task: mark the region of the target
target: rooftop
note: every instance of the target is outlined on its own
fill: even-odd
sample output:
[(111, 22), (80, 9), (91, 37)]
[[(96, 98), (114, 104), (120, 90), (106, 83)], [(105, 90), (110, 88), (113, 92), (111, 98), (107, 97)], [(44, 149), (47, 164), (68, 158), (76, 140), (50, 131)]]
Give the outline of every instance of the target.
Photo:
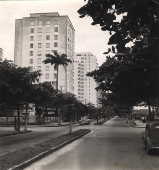
[(53, 16), (51, 17), (56, 16), (54, 17), (60, 16), (58, 12), (51, 12), (47, 13), (32, 13), (31, 12), (30, 17), (34, 17), (47, 16)]

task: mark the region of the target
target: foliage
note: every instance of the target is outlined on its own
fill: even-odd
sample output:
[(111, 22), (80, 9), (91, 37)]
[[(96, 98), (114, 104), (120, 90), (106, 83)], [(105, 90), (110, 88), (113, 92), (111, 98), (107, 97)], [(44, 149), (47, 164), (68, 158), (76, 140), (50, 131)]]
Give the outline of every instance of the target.
[(67, 55), (65, 54), (61, 54), (61, 56), (58, 52), (54, 51), (52, 52), (55, 54), (51, 55), (53, 54), (46, 54), (46, 58), (43, 62), (46, 64), (50, 64), (55, 66), (54, 67), (57, 71), (56, 87), (57, 91), (58, 89), (58, 83), (59, 75), (58, 77), (59, 73), (59, 67), (60, 65), (67, 66), (70, 62), (71, 64), (71, 60), (67, 58)]
[[(159, 101), (159, 93), (158, 89), (159, 85), (159, 56), (158, 58), (159, 51), (158, 47), (159, 41), (159, 5), (158, 1), (152, 0), (111, 0), (88, 0), (86, 4), (78, 10), (80, 17), (89, 16), (93, 19), (92, 25), (100, 24), (102, 31), (109, 31), (110, 35), (109, 42), (109, 50), (105, 53), (107, 56), (107, 60), (102, 65), (99, 69), (89, 73), (89, 76), (93, 76), (100, 86), (98, 88), (103, 90), (107, 95), (109, 99), (113, 100), (116, 104), (121, 105), (125, 105), (130, 108), (135, 105), (141, 102), (144, 102), (149, 105), (153, 105), (155, 101)], [(112, 56), (109, 54), (111, 53), (115, 54)]]
[(31, 102), (31, 93), (33, 85), (34, 82), (38, 80), (39, 74), (40, 76), (39, 72), (30, 72), (30, 70), (29, 68), (25, 68), (17, 67), (13, 64), (12, 64), (7, 61), (4, 61), (0, 63), (0, 104), (3, 105), (7, 104), (7, 106), (13, 106), (22, 105), (26, 103)]
[(9, 109), (10, 110), (13, 110), (11, 111), (17, 110), (17, 117), (15, 127), (17, 131), (20, 131), (20, 121), (21, 111), (25, 109), (24, 108), (26, 109), (25, 118), (27, 120), (28, 111), (28, 107), (29, 103), (32, 103), (32, 97), (33, 83), (37, 82), (40, 75), (41, 74), (37, 71), (33, 72), (30, 71), (30, 68), (24, 68), (18, 67), (11, 63), (7, 61), (4, 61), (0, 62), (0, 110), (3, 111), (7, 113)]
[(64, 66), (71, 62), (71, 60), (67, 58), (67, 55), (65, 54), (61, 54), (61, 56), (58, 52), (54, 51), (52, 52), (55, 54), (51, 55), (53, 54), (46, 54), (46, 59), (44, 61), (45, 64), (51, 63), (49, 64), (54, 65), (55, 69), (57, 69), (59, 65), (64, 65)]

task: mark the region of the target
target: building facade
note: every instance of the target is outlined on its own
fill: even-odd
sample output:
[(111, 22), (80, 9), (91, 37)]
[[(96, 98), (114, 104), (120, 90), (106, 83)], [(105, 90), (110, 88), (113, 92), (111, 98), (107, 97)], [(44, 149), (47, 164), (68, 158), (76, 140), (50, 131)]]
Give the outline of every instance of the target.
[(97, 106), (97, 93), (95, 88), (97, 87), (95, 80), (93, 78), (89, 77), (86, 75), (87, 73), (92, 71), (96, 69), (97, 67), (97, 62), (96, 58), (92, 53), (88, 52), (83, 52), (81, 53), (77, 53), (75, 57), (74, 56), (73, 65), (73, 85), (74, 93), (79, 100), (83, 103), (85, 104), (90, 103), (95, 104), (93, 105)]
[(4, 49), (0, 48), (0, 61), (2, 61), (3, 57), (3, 50)]
[[(21, 19), (17, 19), (15, 23), (15, 41), (14, 60), (15, 64), (22, 67), (29, 67), (33, 70), (40, 70), (41, 72), (40, 82), (51, 82), (56, 87), (57, 71), (54, 67), (49, 64), (45, 64), (42, 62), (46, 59), (46, 54), (50, 54), (54, 51), (56, 51), (60, 54), (66, 54), (68, 58), (72, 60), (74, 55), (75, 31), (73, 26), (68, 16), (61, 16), (56, 12), (52, 13), (34, 13), (30, 14), (30, 17), (25, 17)], [(62, 66), (59, 67), (58, 89), (64, 92), (73, 92), (73, 83), (72, 70), (73, 64), (68, 64), (67, 68)]]

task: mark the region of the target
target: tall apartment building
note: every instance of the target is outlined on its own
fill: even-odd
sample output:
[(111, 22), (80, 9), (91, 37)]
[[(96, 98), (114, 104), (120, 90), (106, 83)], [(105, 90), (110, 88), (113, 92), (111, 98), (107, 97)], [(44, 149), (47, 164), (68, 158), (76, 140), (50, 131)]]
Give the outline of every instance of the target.
[(4, 49), (0, 48), (0, 61), (2, 61), (3, 57), (3, 50)]
[[(30, 14), (30, 17), (25, 17), (21, 19), (17, 19), (15, 23), (15, 42), (14, 61), (16, 65), (23, 67), (30, 67), (34, 70), (41, 70), (40, 82), (46, 82), (44, 81), (51, 82), (55, 87), (57, 75), (57, 71), (49, 64), (44, 64), (43, 61), (48, 53), (52, 53), (52, 51), (56, 51), (60, 54), (65, 53), (68, 58), (72, 60), (74, 53), (74, 44), (75, 42), (74, 37), (75, 31), (73, 26), (68, 16), (61, 16), (56, 11), (52, 13), (34, 13)], [(73, 88), (73, 84), (72, 71), (73, 64), (68, 64), (67, 69), (62, 66), (59, 67), (59, 78), (58, 89), (64, 92), (72, 92)]]
[(74, 56), (73, 69), (73, 76), (74, 82), (73, 80), (74, 89), (74, 93), (79, 100), (83, 103), (85, 104), (90, 103), (95, 104), (93, 105), (97, 106), (97, 93), (95, 89), (97, 86), (95, 81), (93, 78), (86, 76), (87, 73), (92, 71), (96, 69), (97, 67), (97, 62), (96, 58), (92, 53), (88, 52), (83, 52), (81, 53), (77, 53), (75, 57)]

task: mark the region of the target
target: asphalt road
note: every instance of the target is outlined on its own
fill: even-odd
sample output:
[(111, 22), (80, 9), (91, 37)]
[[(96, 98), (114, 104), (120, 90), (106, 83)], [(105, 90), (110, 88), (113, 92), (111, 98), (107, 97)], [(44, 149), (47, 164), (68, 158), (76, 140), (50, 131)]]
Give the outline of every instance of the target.
[(151, 156), (147, 155), (144, 150), (144, 146), (142, 141), (141, 134), (143, 132), (143, 128), (137, 128), (127, 127), (125, 119), (120, 119), (116, 117), (105, 124), (101, 126), (91, 126), (93, 132), (91, 133), (77, 141), (76, 141), (60, 150), (39, 161), (35, 163), (31, 166), (25, 169), (28, 170), (159, 170), (159, 155), (155, 155)]

